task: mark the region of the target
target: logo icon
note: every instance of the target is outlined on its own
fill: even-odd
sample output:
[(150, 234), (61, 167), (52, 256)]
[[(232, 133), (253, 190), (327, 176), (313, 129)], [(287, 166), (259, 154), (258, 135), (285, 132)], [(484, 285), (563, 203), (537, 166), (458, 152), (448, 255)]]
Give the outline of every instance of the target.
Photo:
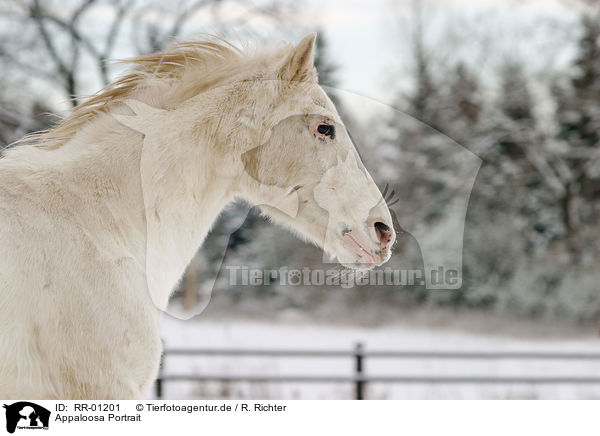
[(50, 416), (51, 412), (45, 408), (33, 403), (24, 401), (2, 406), (6, 409), (6, 428), (9, 433), (14, 433), (16, 429), (48, 429)]

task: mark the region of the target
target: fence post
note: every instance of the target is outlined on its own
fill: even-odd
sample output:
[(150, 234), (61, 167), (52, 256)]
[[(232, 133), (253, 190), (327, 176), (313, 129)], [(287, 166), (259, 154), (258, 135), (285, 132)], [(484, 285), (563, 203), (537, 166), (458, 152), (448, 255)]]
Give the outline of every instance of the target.
[(161, 356), (161, 358), (159, 366), (158, 376), (155, 383), (155, 391), (157, 399), (162, 399), (163, 391), (163, 382), (162, 378), (163, 372), (164, 356), (165, 358), (164, 352)]
[(162, 399), (162, 381), (159, 374), (159, 378), (157, 378), (155, 383), (156, 397), (158, 400)]
[(363, 351), (363, 344), (359, 342), (355, 344), (355, 352), (354, 356), (355, 360), (355, 400), (364, 400), (364, 391), (363, 370), (364, 372), (363, 363), (364, 356)]

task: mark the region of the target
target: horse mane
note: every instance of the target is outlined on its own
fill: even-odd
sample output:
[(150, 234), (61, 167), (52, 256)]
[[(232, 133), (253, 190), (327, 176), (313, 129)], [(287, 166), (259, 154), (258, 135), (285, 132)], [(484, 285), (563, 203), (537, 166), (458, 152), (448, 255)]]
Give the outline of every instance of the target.
[(69, 114), (54, 127), (48, 130), (28, 135), (16, 143), (32, 143), (45, 149), (56, 149), (74, 137), (78, 130), (101, 114), (106, 113), (117, 104), (131, 97), (145, 96), (152, 99), (152, 104), (169, 108), (242, 71), (250, 72), (258, 66), (264, 67), (268, 65), (265, 61), (272, 61), (285, 55), (292, 46), (288, 42), (274, 48), (250, 51), (248, 44), (238, 47), (220, 37), (212, 36), (210, 40), (177, 43), (165, 51), (115, 61), (119, 63), (133, 64), (136, 68), (110, 83), (71, 110)]

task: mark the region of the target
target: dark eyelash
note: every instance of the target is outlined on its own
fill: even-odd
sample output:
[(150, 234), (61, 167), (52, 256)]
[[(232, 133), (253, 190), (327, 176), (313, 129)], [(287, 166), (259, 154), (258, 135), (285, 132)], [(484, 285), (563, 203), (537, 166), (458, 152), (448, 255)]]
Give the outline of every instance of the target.
[[(395, 191), (389, 187), (389, 184), (386, 184), (384, 189), (382, 193), (382, 198), (378, 204), (378, 205), (382, 202), (386, 203), (388, 207), (390, 207), (395, 204), (400, 200), (399, 197), (395, 196)], [(389, 191), (388, 193), (388, 189), (390, 189), (390, 193)]]

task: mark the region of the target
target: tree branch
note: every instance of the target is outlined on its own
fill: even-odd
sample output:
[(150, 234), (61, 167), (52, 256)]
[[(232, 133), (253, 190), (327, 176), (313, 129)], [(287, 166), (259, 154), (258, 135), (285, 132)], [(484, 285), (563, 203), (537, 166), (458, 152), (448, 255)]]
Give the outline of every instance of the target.
[(45, 46), (51, 58), (55, 63), (61, 75), (66, 76), (68, 72), (66, 65), (60, 57), (54, 45), (43, 20), (44, 17), (39, 0), (34, 0), (32, 5), (29, 8), (29, 13), (32, 19), (35, 23), (41, 36)]

